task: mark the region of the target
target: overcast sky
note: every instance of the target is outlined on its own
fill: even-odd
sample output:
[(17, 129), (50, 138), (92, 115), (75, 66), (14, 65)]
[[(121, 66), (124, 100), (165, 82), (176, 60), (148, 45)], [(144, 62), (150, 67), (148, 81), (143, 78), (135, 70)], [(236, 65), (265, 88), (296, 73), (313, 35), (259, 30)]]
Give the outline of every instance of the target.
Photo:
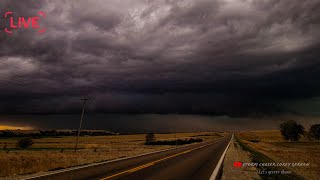
[(320, 0), (314, 0), (140, 0), (1, 0), (0, 7), (1, 18), (6, 11), (13, 11), (16, 16), (34, 16), (39, 11), (45, 12), (47, 16), (41, 20), (41, 25), (47, 29), (45, 33), (40, 34), (33, 30), (15, 30), (12, 35), (6, 34), (3, 29), (6, 24), (4, 18), (0, 19), (0, 113), (31, 113), (46, 112), (61, 113), (82, 111), (80, 98), (88, 91), (89, 95), (89, 110), (93, 112), (206, 113), (245, 115), (259, 113), (271, 114), (292, 112), (303, 114), (316, 114), (320, 106)]

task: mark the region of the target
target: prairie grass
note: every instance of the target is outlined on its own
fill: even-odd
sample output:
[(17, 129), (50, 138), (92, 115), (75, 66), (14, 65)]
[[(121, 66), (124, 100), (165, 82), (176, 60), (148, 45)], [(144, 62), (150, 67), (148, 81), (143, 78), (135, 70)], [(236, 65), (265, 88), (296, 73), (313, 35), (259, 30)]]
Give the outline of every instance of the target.
[(320, 142), (315, 142), (309, 141), (303, 137), (300, 141), (296, 142), (289, 142), (283, 139), (281, 135), (280, 131), (253, 131), (249, 132), (244, 132), (237, 134), (243, 143), (254, 149), (270, 158), (276, 162), (301, 163), (310, 163), (310, 167), (293, 167), (287, 168), (292, 171), (298, 175), (302, 176), (307, 179), (318, 179), (320, 176), (320, 168), (319, 164), (320, 160)]
[[(16, 148), (16, 143), (20, 138), (6, 138), (0, 139), (0, 177), (12, 177), (16, 175), (21, 175), (65, 168), (98, 162), (125, 157), (137, 155), (158, 150), (169, 148), (173, 146), (150, 146), (144, 145), (145, 139), (145, 134), (137, 134), (133, 135), (123, 135), (79, 137), (79, 148), (75, 154), (73, 150), (75, 143), (75, 137), (63, 137), (34, 139), (34, 143), (31, 148), (24, 150)], [(178, 133), (176, 134), (155, 134), (157, 140), (165, 140), (179, 138), (183, 139), (200, 136), (204, 140), (214, 140), (219, 138), (225, 133)], [(3, 147), (7, 147), (4, 150)]]

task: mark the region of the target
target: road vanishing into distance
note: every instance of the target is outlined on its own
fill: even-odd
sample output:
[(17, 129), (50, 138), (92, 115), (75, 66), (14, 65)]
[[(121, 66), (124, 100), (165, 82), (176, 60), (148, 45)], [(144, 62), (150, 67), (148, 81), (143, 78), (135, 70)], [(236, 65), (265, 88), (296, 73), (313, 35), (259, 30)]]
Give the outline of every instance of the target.
[(229, 135), (215, 142), (210, 141), (189, 145), (174, 149), (146, 155), (115, 161), (103, 163), (96, 165), (64, 171), (57, 173), (53, 173), (48, 175), (30, 178), (28, 179), (39, 180), (69, 180), (73, 179), (78, 180), (113, 180), (117, 179), (122, 180), (209, 180), (219, 160), (233, 136)]

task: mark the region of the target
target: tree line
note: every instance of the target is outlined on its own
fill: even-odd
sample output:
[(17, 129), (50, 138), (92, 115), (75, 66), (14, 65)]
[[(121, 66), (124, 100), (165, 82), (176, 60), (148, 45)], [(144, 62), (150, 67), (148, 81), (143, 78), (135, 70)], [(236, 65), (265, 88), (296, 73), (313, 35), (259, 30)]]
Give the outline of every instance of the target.
[(155, 136), (153, 132), (151, 132), (146, 135), (145, 144), (146, 145), (180, 145), (189, 144), (197, 142), (201, 142), (204, 140), (197, 138), (182, 139), (168, 140), (156, 140)]
[(314, 140), (319, 141), (320, 139), (320, 124), (312, 124), (308, 132), (306, 132), (304, 126), (300, 124), (299, 125), (296, 121), (290, 120), (280, 124), (280, 129), (282, 137), (286, 140), (293, 141), (297, 141), (303, 136), (307, 137), (310, 140)]

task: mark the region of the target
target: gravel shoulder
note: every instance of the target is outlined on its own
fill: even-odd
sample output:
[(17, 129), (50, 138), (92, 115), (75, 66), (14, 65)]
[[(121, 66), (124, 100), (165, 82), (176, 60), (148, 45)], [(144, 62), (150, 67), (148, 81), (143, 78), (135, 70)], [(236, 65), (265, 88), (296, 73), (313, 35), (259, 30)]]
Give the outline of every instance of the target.
[(252, 162), (251, 158), (249, 153), (241, 149), (240, 145), (236, 142), (234, 138), (233, 138), (231, 142), (225, 157), (223, 165), (222, 178), (220, 179), (225, 180), (240, 180), (257, 179), (261, 179), (257, 172), (257, 169), (254, 167), (244, 167), (238, 168), (234, 167), (234, 162), (240, 161), (241, 162)]

